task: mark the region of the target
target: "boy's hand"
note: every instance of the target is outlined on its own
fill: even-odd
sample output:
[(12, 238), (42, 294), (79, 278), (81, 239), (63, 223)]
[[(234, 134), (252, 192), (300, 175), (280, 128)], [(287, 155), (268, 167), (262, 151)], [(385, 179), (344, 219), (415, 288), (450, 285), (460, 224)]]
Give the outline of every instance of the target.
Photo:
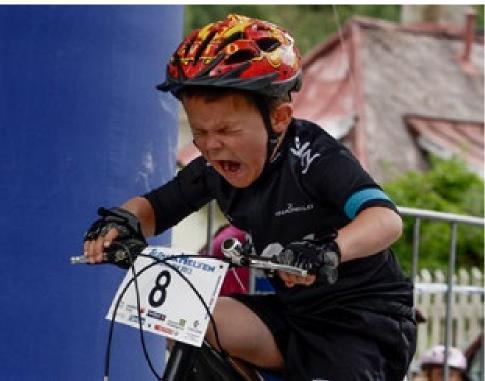
[(333, 240), (325, 242), (311, 241), (306, 240), (289, 243), (278, 257), (278, 262), (284, 264), (301, 268), (307, 270), (309, 274), (305, 277), (298, 276), (280, 272), (280, 277), (288, 287), (292, 287), (296, 284), (300, 284), (308, 286), (314, 283), (317, 279), (323, 283), (332, 284), (336, 282), (338, 277), (338, 266), (340, 262), (340, 251), (337, 244)]
[(98, 213), (101, 217), (91, 226), (85, 235), (84, 242), (84, 254), (88, 257), (89, 263), (98, 263), (103, 262), (106, 250), (115, 239), (130, 240), (136, 240), (146, 245), (146, 241), (141, 231), (140, 224), (136, 216), (125, 209), (119, 208), (110, 208), (112, 209), (99, 208)]
[(285, 282), (286, 287), (290, 288), (294, 286), (295, 285), (302, 285), (309, 286), (314, 283), (316, 279), (316, 275), (314, 275), (310, 274), (305, 277), (303, 277), (296, 275), (290, 274), (285, 272), (279, 271), (279, 275), (281, 279)]
[(112, 241), (116, 239), (120, 235), (117, 229), (113, 227), (105, 232), (104, 234), (101, 234), (96, 237), (92, 237), (91, 239), (87, 237), (85, 239), (83, 249), (84, 254), (88, 259), (90, 264), (100, 263), (104, 261), (105, 250), (108, 249)]

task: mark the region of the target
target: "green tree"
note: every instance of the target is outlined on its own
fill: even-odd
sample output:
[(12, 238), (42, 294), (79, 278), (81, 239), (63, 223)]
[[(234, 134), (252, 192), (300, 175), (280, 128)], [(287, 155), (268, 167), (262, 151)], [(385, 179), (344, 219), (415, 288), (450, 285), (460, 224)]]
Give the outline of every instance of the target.
[[(479, 176), (469, 170), (464, 163), (457, 158), (446, 160), (430, 157), (431, 169), (425, 172), (411, 171), (391, 182), (387, 183), (383, 187), (397, 205), (431, 210), (484, 217), (484, 182)], [(421, 232), (419, 268), (446, 269), (449, 255), (450, 224), (423, 220), (421, 226)], [(469, 268), (474, 265), (483, 269), (484, 253), (484, 234), (482, 226), (458, 225), (457, 254), (457, 264), (461, 267)], [(414, 218), (405, 218), (405, 225), (403, 237), (393, 246), (397, 256), (405, 269), (409, 271), (411, 266), (413, 229)]]
[[(338, 24), (343, 25), (350, 17), (358, 15), (398, 22), (400, 18), (401, 6), (396, 4), (386, 5), (377, 4), (371, 5), (327, 5), (322, 4), (283, 5), (269, 4), (265, 5), (221, 4), (216, 5), (185, 5), (185, 11), (184, 30), (185, 34), (194, 29), (223, 18), (230, 13), (236, 13), (248, 16), (267, 20), (282, 26), (293, 34), (303, 55), (338, 31)], [(483, 29), (484, 17), (484, 5), (474, 5), (477, 12), (477, 27)]]
[(337, 32), (339, 23), (343, 25), (348, 18), (354, 15), (362, 15), (395, 21), (399, 21), (400, 5), (338, 5), (334, 7), (330, 5), (257, 5), (226, 4), (228, 5), (191, 5), (185, 6), (185, 34), (194, 29), (223, 18), (230, 13), (236, 13), (256, 18), (264, 19), (280, 25), (292, 33), (298, 43), (299, 48), (303, 54), (324, 41), (331, 35)]

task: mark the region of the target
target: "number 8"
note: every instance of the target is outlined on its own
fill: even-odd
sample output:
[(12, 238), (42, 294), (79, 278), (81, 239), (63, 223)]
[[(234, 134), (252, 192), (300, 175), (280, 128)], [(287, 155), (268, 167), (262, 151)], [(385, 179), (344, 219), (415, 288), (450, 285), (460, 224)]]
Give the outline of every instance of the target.
[[(156, 279), (155, 286), (151, 291), (149, 295), (148, 301), (152, 307), (160, 307), (164, 302), (166, 298), (166, 293), (167, 295), (166, 289), (170, 283), (171, 279), (171, 275), (169, 271), (165, 270), (158, 275)], [(160, 295), (157, 300), (155, 297), (158, 291)], [(166, 279), (161, 283), (162, 278)]]

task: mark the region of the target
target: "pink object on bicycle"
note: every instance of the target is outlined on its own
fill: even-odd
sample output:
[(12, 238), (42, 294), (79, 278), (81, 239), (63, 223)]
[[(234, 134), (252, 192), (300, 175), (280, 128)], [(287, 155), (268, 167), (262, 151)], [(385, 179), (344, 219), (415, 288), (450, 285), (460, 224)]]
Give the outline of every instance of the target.
[[(234, 293), (248, 293), (249, 287), (249, 269), (245, 267), (240, 267), (238, 268), (230, 269), (226, 275), (219, 295), (224, 296)], [(223, 258), (221, 247), (222, 242), (227, 238), (236, 238), (243, 243), (246, 241), (246, 233), (231, 225), (227, 225), (216, 232), (213, 242), (213, 252), (215, 257)], [(201, 254), (206, 252), (206, 247), (200, 250)]]

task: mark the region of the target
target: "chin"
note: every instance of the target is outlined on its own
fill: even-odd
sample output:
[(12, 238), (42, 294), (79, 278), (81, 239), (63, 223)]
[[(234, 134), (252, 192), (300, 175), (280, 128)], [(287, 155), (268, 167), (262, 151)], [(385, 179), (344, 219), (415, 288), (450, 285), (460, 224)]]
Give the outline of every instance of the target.
[(236, 188), (245, 188), (249, 186), (255, 181), (257, 177), (253, 176), (247, 176), (235, 177), (225, 176), (221, 172), (221, 176), (232, 186)]
[(254, 181), (255, 180), (249, 180), (243, 179), (239, 180), (229, 179), (225, 178), (226, 181), (232, 186), (236, 188), (245, 188), (251, 185)]

